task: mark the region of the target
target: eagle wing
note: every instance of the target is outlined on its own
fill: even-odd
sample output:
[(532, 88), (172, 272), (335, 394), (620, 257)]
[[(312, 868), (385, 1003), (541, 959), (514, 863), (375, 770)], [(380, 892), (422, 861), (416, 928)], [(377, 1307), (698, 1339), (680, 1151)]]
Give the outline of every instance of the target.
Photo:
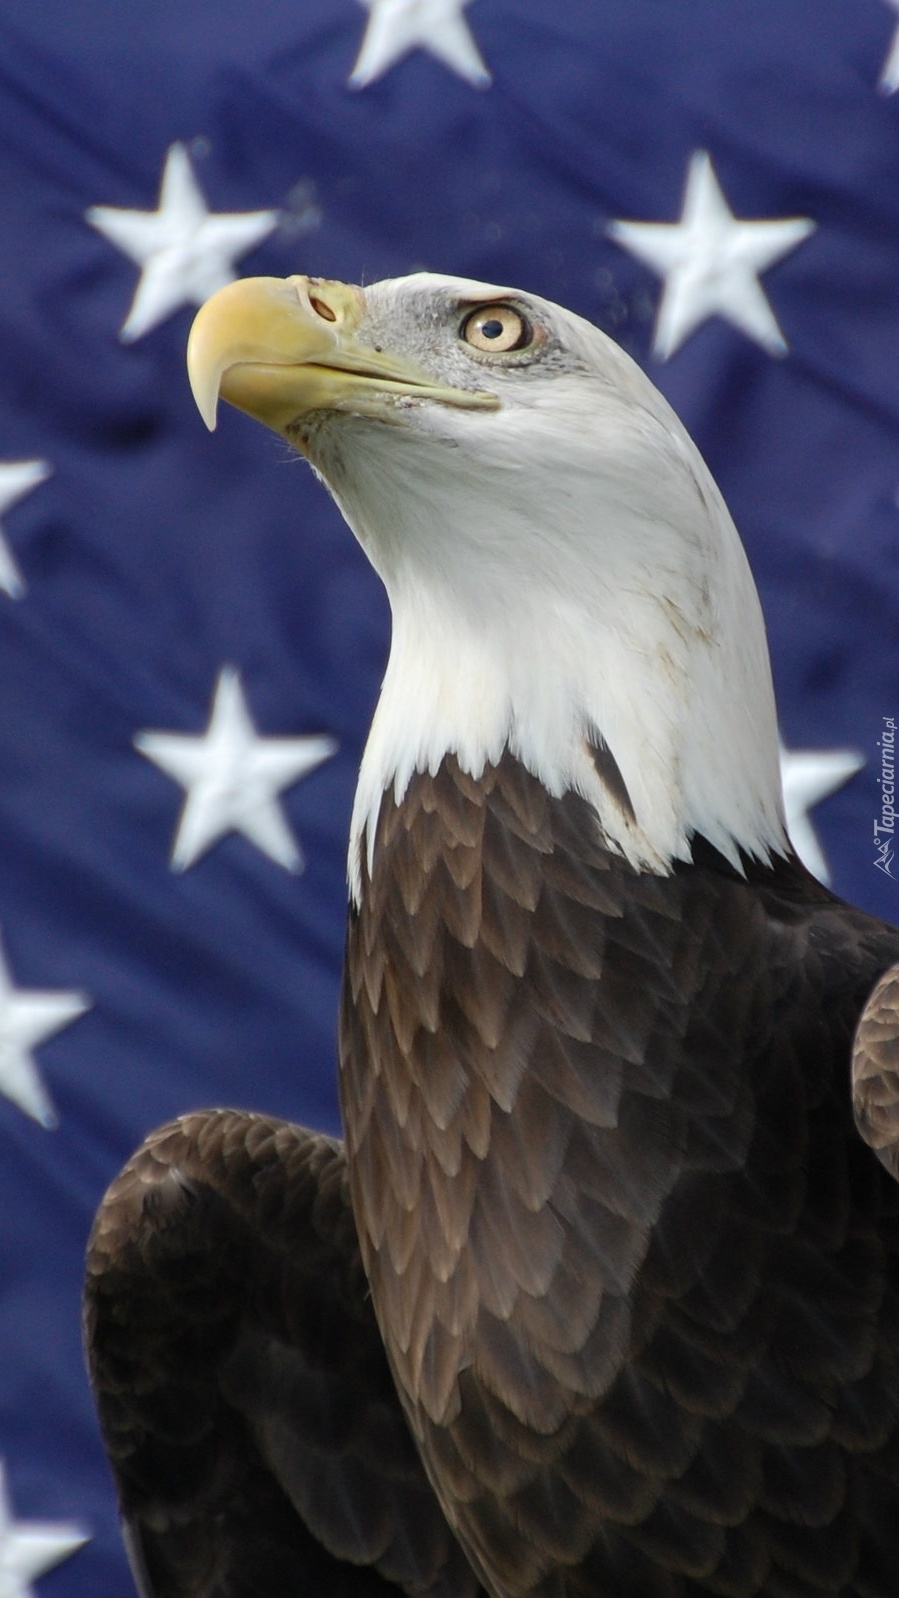
[(852, 1089), (855, 1120), (860, 1133), (890, 1173), (899, 1179), (899, 963), (884, 972), (873, 989), (865, 1005), (856, 1031), (852, 1062)]
[(400, 1591), (417, 1598), (474, 1598), (481, 1591), (436, 1502), (410, 1438), (368, 1299), (348, 1196), (342, 1144), (278, 1120), (228, 1110), (185, 1115), (151, 1134), (112, 1185), (98, 1213), (88, 1248), (85, 1327), (92, 1382), (118, 1488), (133, 1571), (142, 1598), (292, 1598), (301, 1590), (335, 1598), (387, 1598)]

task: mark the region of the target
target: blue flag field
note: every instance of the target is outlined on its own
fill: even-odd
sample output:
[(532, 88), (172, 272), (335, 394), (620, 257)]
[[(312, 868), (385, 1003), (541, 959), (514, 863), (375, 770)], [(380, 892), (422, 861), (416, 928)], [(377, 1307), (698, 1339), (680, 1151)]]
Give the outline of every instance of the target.
[(366, 283), (424, 268), (533, 291), (575, 309), (621, 341), (673, 403), (710, 463), (745, 541), (767, 618), (779, 707), (785, 791), (795, 846), (842, 897), (899, 921), (899, 849), (894, 851), (893, 751), (899, 706), (899, 0), (471, 0), (88, 0), (4, 0), (0, 22), (0, 1590), (4, 1598), (124, 1598), (132, 1589), (80, 1349), (80, 1296), (85, 1240), (103, 1189), (148, 1129), (181, 1111), (215, 1105), (247, 1106), (337, 1131), (335, 1019), (343, 942), (346, 840), (356, 772), (386, 657), (390, 622), (380, 586), (327, 495), (281, 441), (226, 406), (210, 436), (190, 397), (183, 355), (194, 309), (233, 276), (302, 272)]

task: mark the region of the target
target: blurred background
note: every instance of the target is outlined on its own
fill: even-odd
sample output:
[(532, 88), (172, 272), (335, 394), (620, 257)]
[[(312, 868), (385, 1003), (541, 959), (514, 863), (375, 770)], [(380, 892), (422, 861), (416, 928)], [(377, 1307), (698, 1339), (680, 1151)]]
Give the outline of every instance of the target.
[(597, 321), (640, 362), (682, 415), (717, 476), (750, 553), (769, 627), (795, 842), (842, 897), (899, 920), (899, 864), (893, 869), (881, 741), (899, 712), (899, 81), (899, 0), (565, 0), (252, 0), (89, 0), (4, 0), (0, 28), (0, 1512), (2, 1598), (125, 1598), (132, 1590), (81, 1359), (79, 1298), (85, 1237), (103, 1189), (145, 1131), (179, 1111), (218, 1103), (258, 1108), (335, 1131), (335, 1019), (345, 912), (345, 842), (356, 770), (389, 644), (386, 601), (327, 495), (278, 439), (232, 411), (209, 436), (192, 405), (183, 354), (194, 306), (233, 275), (308, 272), (366, 283), (423, 267), (534, 290)]

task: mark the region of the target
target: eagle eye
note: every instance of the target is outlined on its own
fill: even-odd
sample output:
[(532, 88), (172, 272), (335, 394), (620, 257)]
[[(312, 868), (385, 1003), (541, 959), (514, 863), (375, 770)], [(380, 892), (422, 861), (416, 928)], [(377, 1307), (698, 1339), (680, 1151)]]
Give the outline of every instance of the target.
[(460, 337), (475, 350), (490, 353), (506, 353), (526, 348), (532, 342), (533, 334), (529, 322), (516, 308), (507, 304), (491, 304), (472, 311), (465, 317), (460, 330)]

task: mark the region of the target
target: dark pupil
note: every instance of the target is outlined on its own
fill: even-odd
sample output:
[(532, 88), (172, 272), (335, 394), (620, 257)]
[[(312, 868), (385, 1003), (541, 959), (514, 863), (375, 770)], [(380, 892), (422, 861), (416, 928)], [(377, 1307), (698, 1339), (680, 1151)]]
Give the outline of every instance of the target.
[(495, 339), (502, 335), (504, 328), (503, 323), (498, 319), (491, 319), (484, 321), (481, 325), (481, 332), (484, 337), (490, 339)]

